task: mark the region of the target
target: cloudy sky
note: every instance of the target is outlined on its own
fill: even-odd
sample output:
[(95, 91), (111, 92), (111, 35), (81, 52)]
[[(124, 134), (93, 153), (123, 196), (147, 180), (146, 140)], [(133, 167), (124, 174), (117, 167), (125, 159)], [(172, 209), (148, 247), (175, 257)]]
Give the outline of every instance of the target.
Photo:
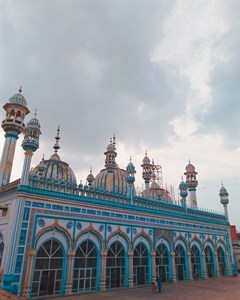
[[(174, 186), (177, 198), (178, 186), (189, 159), (196, 168), (199, 184), (197, 193), (198, 205), (212, 210), (223, 211), (218, 195), (222, 180), (229, 193), (229, 209), (230, 221), (240, 229), (239, 131), (239, 105), (239, 2), (235, 1), (97, 1), (63, 1), (59, 0), (13, 1), (1, 0), (1, 60), (0, 95), (2, 106), (22, 86), (31, 114), (26, 117), (26, 121), (33, 116), (36, 107), (42, 130), (41, 144), (32, 161), (33, 166), (39, 162), (44, 153), (47, 159), (53, 152), (52, 148), (58, 123), (61, 127), (60, 154), (62, 160), (68, 162), (76, 174), (78, 181), (85, 180), (91, 165), (95, 176), (104, 166), (104, 152), (111, 136), (115, 133), (117, 140), (117, 161), (120, 167), (125, 168), (131, 155), (137, 170), (136, 179), (138, 187), (142, 188), (141, 171), (140, 165), (146, 149), (149, 157), (163, 167), (163, 182)], [(18, 141), (12, 176), (12, 180), (20, 178), (23, 160), (23, 152), (20, 147), (22, 135)], [(3, 131), (0, 130), (0, 152), (4, 142)], [(1, 109), (1, 119), (5, 118), (5, 111)]]

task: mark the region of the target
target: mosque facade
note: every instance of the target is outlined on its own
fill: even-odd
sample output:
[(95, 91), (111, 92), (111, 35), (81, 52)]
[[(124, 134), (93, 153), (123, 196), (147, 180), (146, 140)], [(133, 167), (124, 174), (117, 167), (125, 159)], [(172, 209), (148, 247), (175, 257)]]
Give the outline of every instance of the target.
[[(174, 203), (170, 193), (157, 183), (155, 164), (151, 162), (146, 153), (141, 165), (144, 189), (139, 195), (134, 186), (136, 170), (131, 160), (126, 168), (119, 167), (116, 161), (117, 153), (115, 136), (111, 140), (105, 151), (105, 166), (95, 177), (91, 169), (85, 185), (77, 182), (74, 172), (67, 162), (62, 161), (59, 155), (59, 128), (56, 135), (53, 154), (50, 158), (44, 159), (36, 166), (31, 166), (32, 155), (40, 147), (39, 140), (41, 133), (40, 123), (36, 115), (25, 125), (24, 120), (29, 111), (26, 100), (21, 91), (12, 97), (3, 107), (7, 114), (1, 125), (5, 133), (5, 141), (2, 151), (0, 170), (0, 263), (2, 277), (1, 288), (26, 298), (43, 297), (55, 295), (68, 295), (119, 288), (132, 288), (151, 284), (160, 275), (162, 282), (172, 282), (196, 280), (232, 275), (233, 256), (227, 208), (228, 200), (227, 190), (222, 186), (219, 193), (224, 209), (222, 214), (205, 211), (198, 208), (197, 199), (197, 173), (194, 166), (189, 162), (184, 173), (185, 177), (179, 185), (181, 199), (180, 203)], [(17, 139), (23, 133), (22, 147), (25, 155), (21, 178), (11, 183), (10, 179)], [(187, 196), (191, 202), (187, 206)]]

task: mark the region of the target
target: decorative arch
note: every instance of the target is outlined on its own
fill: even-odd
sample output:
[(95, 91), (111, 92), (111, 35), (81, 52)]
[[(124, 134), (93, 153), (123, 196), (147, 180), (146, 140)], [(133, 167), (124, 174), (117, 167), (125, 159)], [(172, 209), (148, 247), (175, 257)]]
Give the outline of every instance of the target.
[(188, 249), (189, 249), (186, 241), (181, 235), (175, 242), (174, 247), (175, 257), (175, 261), (176, 277), (177, 281), (185, 280), (189, 278), (189, 268), (187, 256)]
[(98, 250), (100, 251), (105, 249), (105, 245), (104, 240), (100, 232), (93, 227), (92, 224), (88, 224), (90, 225), (86, 228), (80, 231), (76, 236), (74, 240), (74, 247), (75, 249), (80, 240), (86, 239), (90, 237), (96, 242), (96, 245), (100, 245), (99, 246)]
[(135, 237), (132, 242), (132, 247), (134, 251), (135, 246), (136, 247), (138, 243), (143, 242), (147, 248), (150, 254), (153, 247), (153, 243), (149, 235), (147, 235), (142, 229), (142, 232), (141, 232), (135, 236)]
[(129, 238), (124, 231), (122, 231), (119, 225), (118, 229), (111, 233), (108, 237), (106, 243), (106, 248), (108, 249), (111, 245), (113, 243), (117, 241), (121, 242), (124, 247), (126, 252), (129, 250), (130, 244), (131, 243)]
[(173, 275), (172, 267), (171, 252), (171, 246), (169, 240), (163, 236), (156, 241), (155, 247), (156, 257), (155, 256), (156, 264), (156, 275), (161, 277), (162, 282), (165, 282), (170, 281)]
[(224, 276), (228, 275), (227, 264), (226, 252), (226, 248), (223, 242), (224, 241), (219, 241), (216, 246), (217, 250), (217, 261), (219, 269), (219, 274), (220, 276)]
[(63, 294), (65, 287), (65, 283), (67, 276), (66, 272), (67, 268), (66, 254), (67, 250), (67, 241), (63, 239), (63, 233), (57, 231), (55, 235), (48, 235), (49, 231), (42, 234), (37, 240), (35, 244), (36, 248), (36, 252), (35, 252), (32, 270), (31, 289), (31, 296), (35, 297), (51, 295), (59, 295)]
[(214, 242), (211, 238), (208, 237), (205, 241), (204, 244), (204, 248), (205, 250), (206, 246), (209, 246), (212, 250), (214, 253), (216, 250), (216, 248)]
[(72, 237), (68, 230), (64, 227), (59, 224), (57, 218), (54, 223), (50, 225), (43, 228), (37, 233), (33, 243), (33, 248), (37, 249), (41, 243), (47, 239), (49, 239), (54, 236), (54, 238), (59, 240), (63, 245), (65, 248), (66, 249), (73, 248), (73, 242)]
[(192, 274), (193, 280), (198, 280), (196, 279), (204, 278), (204, 271), (202, 255), (202, 245), (200, 240), (196, 237), (192, 239), (190, 245), (191, 260), (191, 264)]

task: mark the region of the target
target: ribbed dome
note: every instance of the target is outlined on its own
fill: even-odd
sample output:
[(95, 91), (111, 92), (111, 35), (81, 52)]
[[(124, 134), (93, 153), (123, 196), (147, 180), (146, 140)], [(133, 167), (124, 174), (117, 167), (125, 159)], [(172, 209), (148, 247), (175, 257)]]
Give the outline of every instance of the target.
[(107, 190), (110, 192), (120, 193), (123, 194), (127, 194), (127, 181), (126, 179), (127, 175), (125, 170), (119, 168), (116, 168), (112, 169), (105, 169), (101, 170), (99, 174), (95, 177), (95, 181), (93, 183), (93, 187), (97, 188), (100, 190)]
[(195, 167), (189, 162), (190, 163), (186, 166), (185, 170), (186, 168), (186, 172), (195, 172)]
[(22, 94), (18, 93), (18, 94), (13, 95), (9, 100), (10, 103), (14, 103), (24, 105), (22, 106), (27, 106), (27, 102), (25, 98)]
[(27, 126), (32, 126), (40, 128), (41, 127), (40, 124), (39, 120), (35, 118), (32, 118), (27, 124)]
[(144, 157), (142, 162), (144, 163), (142, 164), (150, 164), (150, 160), (148, 156), (146, 154), (145, 157)]
[(37, 165), (30, 173), (30, 177), (34, 176), (35, 175), (39, 175), (39, 173), (42, 173), (42, 165), (44, 161), (44, 163), (46, 167), (46, 171), (43, 173), (42, 177), (46, 179), (56, 180), (61, 181), (72, 184), (76, 184), (76, 178), (74, 173), (67, 163), (61, 161), (59, 155), (55, 152), (50, 158), (49, 160), (44, 160)]

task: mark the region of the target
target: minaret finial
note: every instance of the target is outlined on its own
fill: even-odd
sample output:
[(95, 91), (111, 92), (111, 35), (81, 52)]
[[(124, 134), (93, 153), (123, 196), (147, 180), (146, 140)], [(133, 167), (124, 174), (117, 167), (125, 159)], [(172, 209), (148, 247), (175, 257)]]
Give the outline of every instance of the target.
[(223, 188), (223, 181), (221, 181), (221, 184)]
[(58, 125), (57, 132), (57, 136), (55, 137), (56, 141), (53, 147), (54, 148), (54, 152), (57, 153), (60, 148), (59, 143), (58, 143), (60, 139), (59, 135), (60, 129), (60, 125)]
[(19, 91), (20, 95), (22, 91), (22, 86), (20, 86)]
[(35, 109), (34, 117), (36, 120), (37, 113), (37, 109)]
[(115, 147), (116, 143), (116, 139), (115, 134), (114, 132), (113, 139), (113, 144)]
[(147, 150), (145, 150), (145, 156), (147, 156)]
[(189, 165), (190, 163), (190, 158), (189, 160)]
[(130, 163), (132, 160), (131, 155), (130, 157)]

